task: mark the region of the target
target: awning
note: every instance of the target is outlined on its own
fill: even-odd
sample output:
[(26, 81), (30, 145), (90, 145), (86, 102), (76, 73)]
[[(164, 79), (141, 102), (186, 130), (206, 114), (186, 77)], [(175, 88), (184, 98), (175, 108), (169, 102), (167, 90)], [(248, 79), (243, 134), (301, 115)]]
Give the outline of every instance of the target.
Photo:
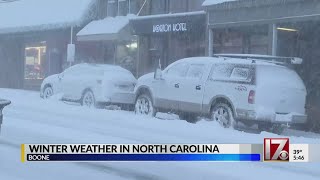
[(77, 35), (77, 40), (80, 41), (105, 41), (124, 40), (130, 40), (131, 38), (130, 29), (128, 25), (129, 23), (129, 19), (133, 17), (135, 15), (130, 15), (126, 16), (108, 17), (102, 20), (93, 21), (83, 28)]
[(203, 11), (199, 11), (197, 12), (180, 13), (170, 14), (164, 14), (145, 16), (141, 16), (130, 19), (130, 25), (132, 29), (132, 34), (137, 35), (153, 35), (169, 33), (204, 33), (206, 26), (206, 13)]

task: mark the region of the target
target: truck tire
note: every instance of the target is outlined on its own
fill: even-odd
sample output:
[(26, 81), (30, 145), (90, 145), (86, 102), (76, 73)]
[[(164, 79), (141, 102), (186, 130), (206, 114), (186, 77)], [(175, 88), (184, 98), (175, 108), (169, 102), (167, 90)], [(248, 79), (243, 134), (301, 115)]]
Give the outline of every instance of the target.
[(217, 121), (218, 122), (225, 128), (234, 128), (235, 126), (235, 121), (233, 115), (232, 109), (231, 108), (228, 104), (224, 103), (215, 103), (217, 104), (213, 105), (211, 112), (210, 117), (213, 121)]

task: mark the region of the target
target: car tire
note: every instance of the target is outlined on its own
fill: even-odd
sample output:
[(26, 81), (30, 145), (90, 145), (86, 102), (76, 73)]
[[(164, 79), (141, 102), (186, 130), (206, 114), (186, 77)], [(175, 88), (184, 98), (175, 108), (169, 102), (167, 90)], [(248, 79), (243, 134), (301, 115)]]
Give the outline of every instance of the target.
[(94, 95), (92, 91), (90, 90), (88, 90), (84, 92), (82, 97), (81, 100), (81, 105), (83, 106), (90, 107), (88, 108), (96, 107), (96, 104)]
[(155, 117), (156, 113), (157, 113), (155, 107), (153, 106), (153, 102), (150, 96), (151, 95), (144, 94), (140, 94), (142, 95), (139, 95), (135, 103), (135, 113), (139, 115), (146, 115), (151, 117)]
[(228, 104), (224, 103), (218, 103), (213, 106), (211, 111), (210, 118), (211, 120), (219, 122), (219, 124), (225, 128), (234, 128), (235, 126), (235, 121), (233, 115), (232, 109), (231, 108)]
[(47, 85), (47, 87), (46, 85), (43, 91), (43, 99), (47, 99), (51, 97), (54, 93), (53, 92), (53, 88), (52, 87)]

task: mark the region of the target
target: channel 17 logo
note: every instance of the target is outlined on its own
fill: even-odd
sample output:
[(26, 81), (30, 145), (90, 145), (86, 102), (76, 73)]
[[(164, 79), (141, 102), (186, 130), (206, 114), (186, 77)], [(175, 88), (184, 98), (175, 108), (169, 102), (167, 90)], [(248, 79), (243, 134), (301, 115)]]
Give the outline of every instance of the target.
[(265, 138), (264, 141), (264, 161), (289, 161), (289, 138)]

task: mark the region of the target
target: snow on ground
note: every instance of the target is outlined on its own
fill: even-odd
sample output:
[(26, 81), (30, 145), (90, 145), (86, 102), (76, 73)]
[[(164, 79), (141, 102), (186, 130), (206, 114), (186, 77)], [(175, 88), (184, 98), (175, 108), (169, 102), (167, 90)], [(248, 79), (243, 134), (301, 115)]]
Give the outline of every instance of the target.
[[(212, 143), (262, 143), (264, 137), (279, 137), (271, 133), (254, 134), (221, 128), (218, 124), (213, 122), (201, 121), (196, 124), (192, 124), (173, 118), (149, 118), (135, 115), (131, 112), (90, 109), (75, 105), (70, 105), (55, 99), (49, 100), (40, 99), (38, 92), (6, 89), (0, 89), (0, 97), (11, 100), (12, 104), (4, 110), (4, 122), (0, 139), (0, 179), (58, 179), (85, 179), (89, 178), (100, 179), (130, 179), (143, 180), (152, 179), (156, 180), (175, 179), (251, 179), (302, 179), (306, 180), (319, 179), (320, 175), (320, 164), (315, 163), (305, 164), (269, 163), (220, 163), (198, 162), (148, 162), (94, 163), (33, 163), (21, 164), (20, 159), (20, 144), (25, 143), (141, 143)], [(285, 133), (289, 136), (292, 143), (320, 143), (320, 135), (311, 133), (290, 130)]]

